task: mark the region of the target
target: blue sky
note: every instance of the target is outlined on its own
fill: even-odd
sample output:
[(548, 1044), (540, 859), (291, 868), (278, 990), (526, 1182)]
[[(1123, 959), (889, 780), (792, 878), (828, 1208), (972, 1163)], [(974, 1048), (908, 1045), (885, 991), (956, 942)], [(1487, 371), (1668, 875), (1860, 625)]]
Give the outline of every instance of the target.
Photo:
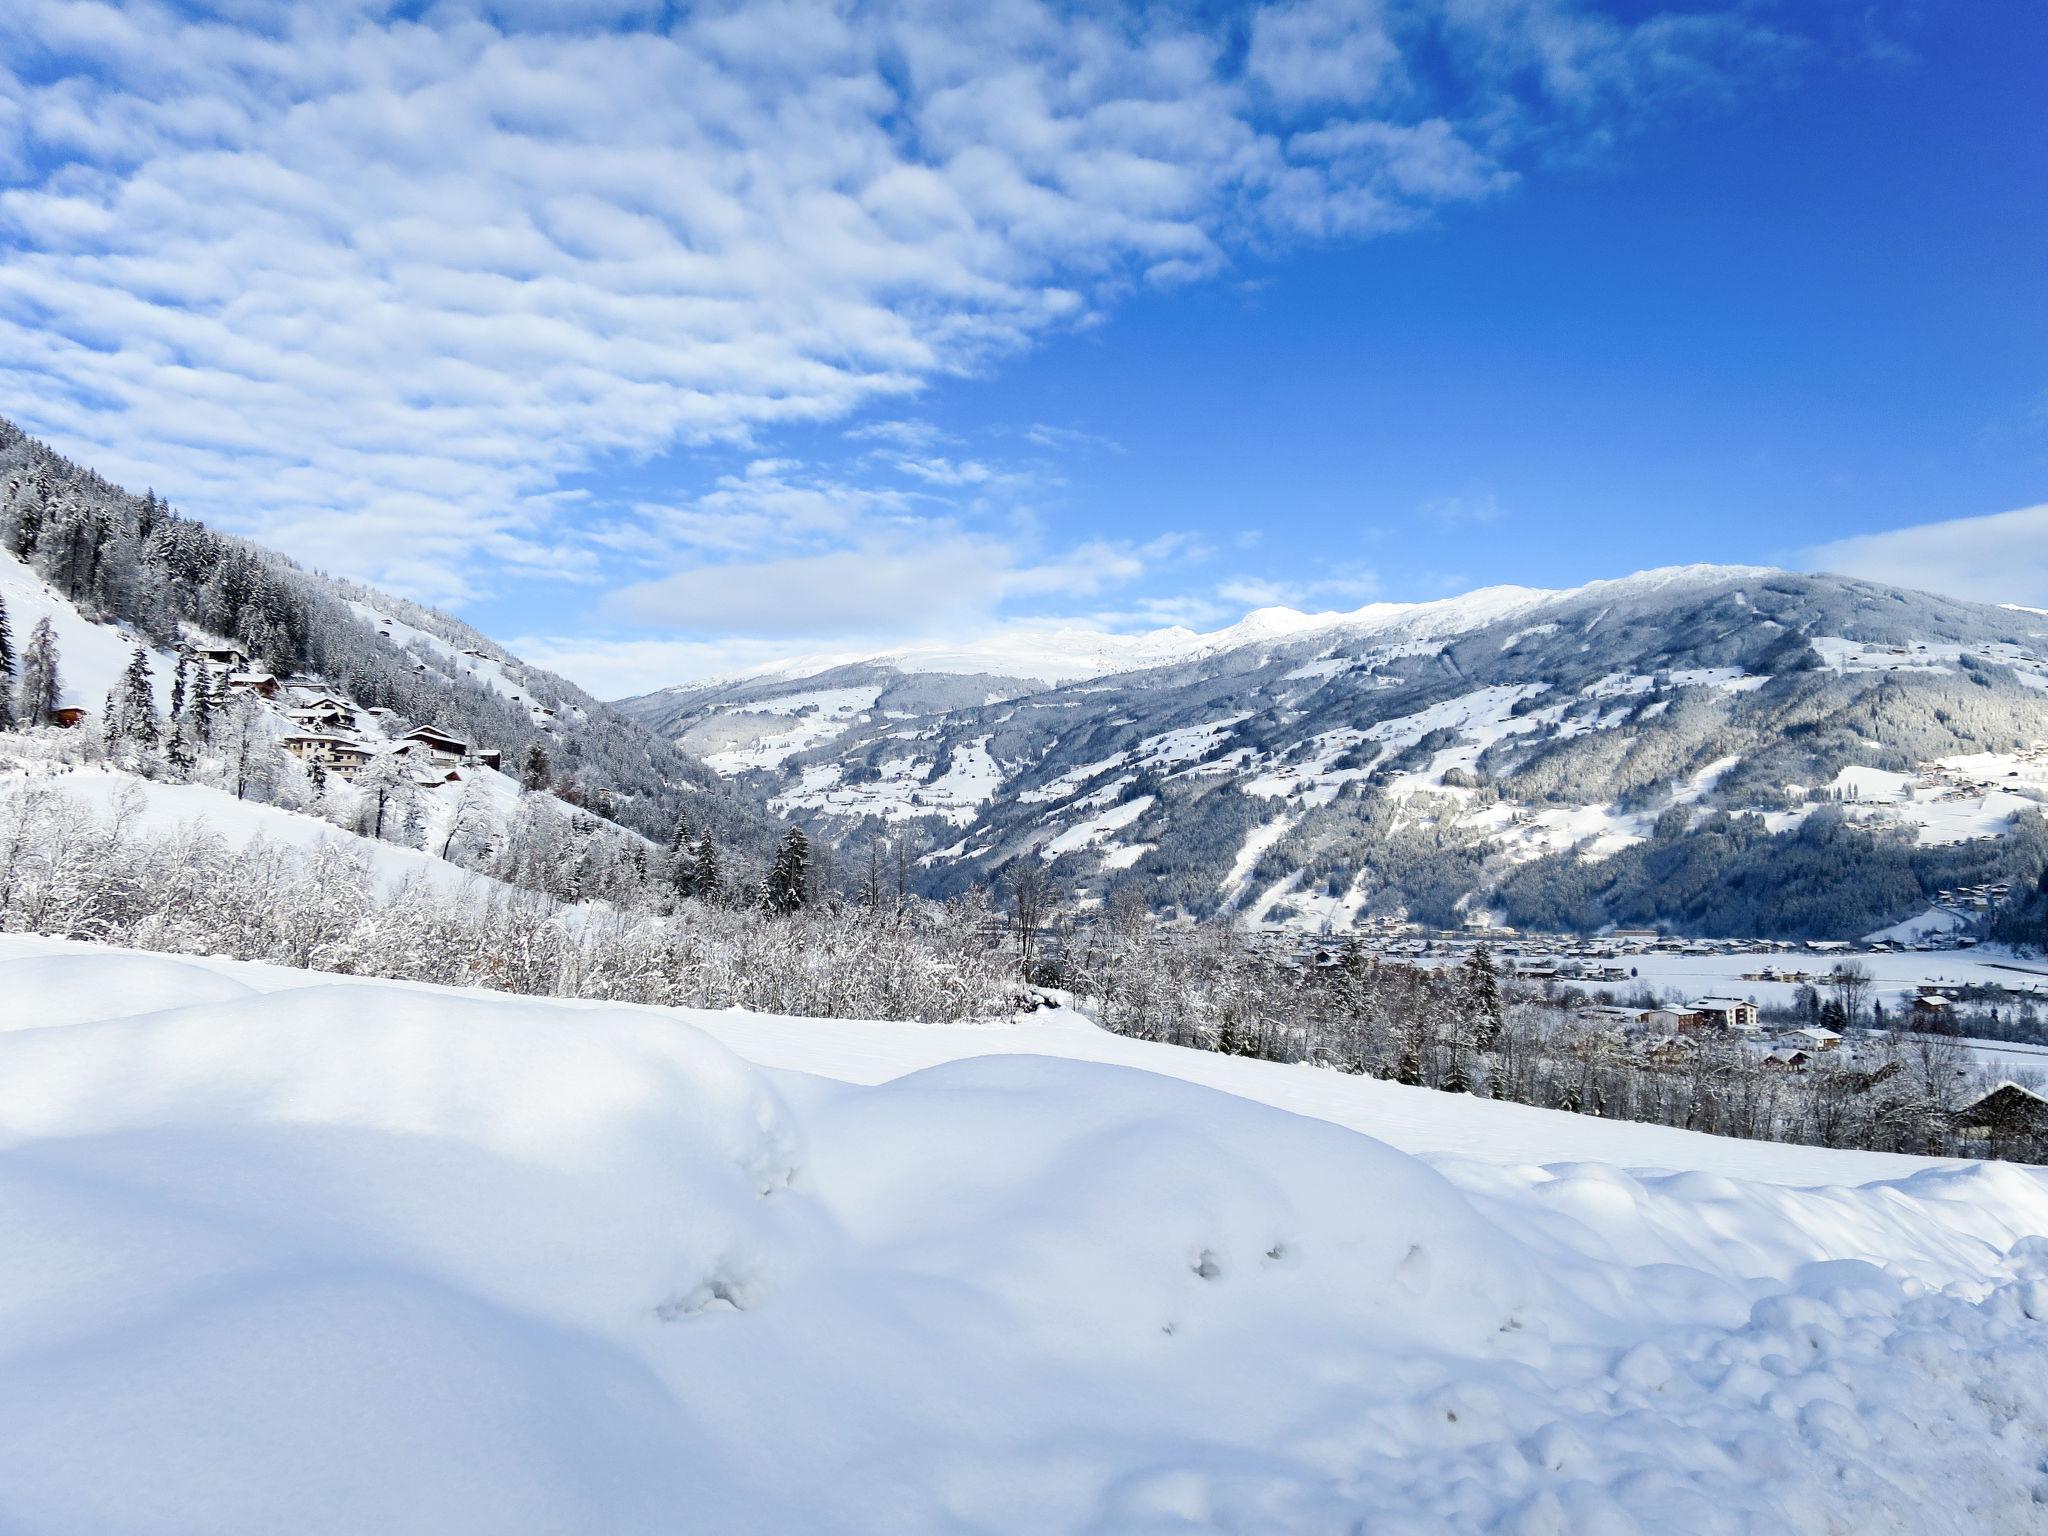
[(1550, 586), (1695, 559), (1819, 566), (2048, 607), (2048, 224), (2037, 90), (2048, 55), (2048, 9), (2024, 5), (1602, 5), (1574, 0), (1316, 1), (1173, 12), (1039, 6), (561, 5), (107, 6), (24, 0), (0, 18), (0, 409), (88, 461), (316, 563), (440, 602), (607, 694), (804, 651), (856, 649), (1011, 625), (1216, 626), (1268, 602), (1334, 609), (1508, 582)]

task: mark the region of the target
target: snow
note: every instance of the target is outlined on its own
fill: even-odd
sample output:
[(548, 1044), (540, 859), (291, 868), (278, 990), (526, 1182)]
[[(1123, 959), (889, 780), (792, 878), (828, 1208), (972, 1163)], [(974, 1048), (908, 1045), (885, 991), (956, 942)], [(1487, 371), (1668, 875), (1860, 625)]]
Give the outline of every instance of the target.
[[(106, 816), (120, 803), (132, 806), (131, 831), (162, 836), (190, 827), (218, 837), (230, 848), (242, 848), (260, 837), (273, 844), (307, 852), (324, 843), (343, 843), (366, 857), (379, 889), (389, 892), (409, 878), (422, 879), (441, 890), (460, 890), (484, 878), (422, 851), (361, 837), (313, 816), (236, 797), (209, 785), (145, 780), (119, 770), (92, 765), (38, 780)], [(444, 833), (460, 787), (448, 785), (421, 791), (430, 848)], [(465, 767), (464, 772), (486, 786), (487, 806), (504, 824), (520, 791), (509, 779), (485, 769)], [(11, 792), (30, 782), (27, 775), (0, 762), (0, 794)]]
[(874, 815), (893, 822), (934, 815), (960, 826), (973, 822), (980, 806), (993, 797), (1005, 776), (987, 748), (992, 737), (985, 735), (955, 745), (948, 771), (934, 780), (929, 777), (934, 765), (912, 752), (881, 762), (876, 780), (849, 785), (840, 783), (841, 769), (836, 765), (807, 769), (797, 787), (770, 800), (771, 809), (781, 812), (804, 809), (851, 817)]
[(534, 1001), (0, 937), (0, 997), (43, 1024), (0, 1037), (0, 1529), (128, 1533), (925, 1532), (2035, 1532), (2048, 1401), (2048, 1181), (2040, 1171), (1732, 1142), (1112, 1038), (1062, 1011), (992, 1028), (855, 1024)]
[(1297, 818), (1281, 815), (1253, 828), (1247, 833), (1220, 885), (1227, 901), (1234, 902), (1243, 894), (1259, 861), (1267, 850), (1280, 841), (1292, 828)]
[(1112, 835), (1140, 819), (1157, 799), (1148, 794), (1108, 807), (1087, 820), (1069, 827), (1047, 842), (1040, 850), (1040, 857), (1049, 863), (1066, 854), (1099, 845)]
[[(131, 658), (139, 638), (120, 626), (94, 623), (11, 552), (0, 548), (0, 602), (4, 604), (17, 653), (23, 651), (37, 622), (48, 617), (57, 641), (62, 706), (87, 709), (97, 715)], [(159, 709), (168, 705), (175, 657), (149, 646)]]
[(533, 707), (537, 704), (530, 687), (508, 669), (508, 663), (499, 658), (476, 654), (458, 647), (434, 634), (382, 613), (372, 606), (351, 599), (347, 605), (373, 628), (387, 635), (393, 645), (402, 648), (424, 648), (438, 658), (442, 670), (451, 677), (468, 676), (506, 698)]

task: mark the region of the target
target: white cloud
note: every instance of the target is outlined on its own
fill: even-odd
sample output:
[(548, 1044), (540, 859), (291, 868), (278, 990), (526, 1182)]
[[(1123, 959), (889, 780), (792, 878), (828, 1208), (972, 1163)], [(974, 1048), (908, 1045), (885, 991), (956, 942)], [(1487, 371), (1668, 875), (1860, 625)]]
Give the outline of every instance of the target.
[(2004, 512), (1961, 518), (1837, 540), (1807, 551), (1797, 562), (1803, 566), (1973, 601), (2048, 607), (2048, 504)]
[[(830, 558), (875, 536), (864, 520), (914, 511), (875, 492), (793, 485), (772, 451), (778, 428), (873, 409), (1094, 316), (1134, 281), (1183, 281), (1224, 269), (1234, 249), (1287, 232), (1369, 234), (1505, 187), (1520, 147), (1609, 134), (1597, 110), (1722, 77), (1751, 27), (1721, 16), (1597, 21), (1549, 0), (1253, 7), (1243, 62), (1223, 18), (1211, 30), (1164, 7), (1098, 16), (1028, 0), (964, 7), (914, 0), (854, 8), (813, 0), (677, 8), (642, 0), (449, 0), (426, 8), (252, 0), (197, 11), (150, 1), (10, 0), (0, 19), (0, 409), (102, 469), (329, 568), (458, 601), (505, 568), (595, 579), (622, 549), (731, 553), (756, 535), (787, 561)], [(566, 474), (681, 444), (733, 444), (759, 456), (751, 474), (781, 500), (727, 486), (650, 533), (551, 495)], [(932, 452), (945, 438), (913, 422), (863, 429), (953, 485), (972, 477), (975, 462)], [(1448, 61), (1425, 91), (1414, 58)]]

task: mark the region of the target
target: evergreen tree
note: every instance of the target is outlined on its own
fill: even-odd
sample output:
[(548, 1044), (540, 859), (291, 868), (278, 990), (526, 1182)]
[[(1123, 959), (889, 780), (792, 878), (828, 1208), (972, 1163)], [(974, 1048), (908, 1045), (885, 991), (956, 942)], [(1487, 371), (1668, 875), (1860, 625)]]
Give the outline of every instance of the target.
[(669, 843), (667, 853), (667, 868), (670, 887), (677, 899), (686, 899), (696, 892), (696, 857), (687, 817), (679, 817)]
[(407, 796), (397, 841), (410, 848), (419, 848), (424, 844), (426, 836), (426, 822), (420, 797), (416, 794)]
[(1473, 1042), (1481, 1050), (1492, 1051), (1499, 1038), (1502, 1020), (1498, 978), (1490, 947), (1482, 942), (1474, 948), (1463, 968), (1464, 1000)]
[(522, 787), (529, 791), (543, 791), (548, 789), (552, 781), (552, 765), (546, 748), (539, 740), (528, 745), (522, 772)]
[(719, 849), (708, 829), (698, 840), (695, 851), (692, 881), (695, 896), (700, 900), (715, 903), (722, 899), (724, 886)]
[(0, 731), (10, 730), (15, 726), (14, 687), (17, 668), (10, 623), (4, 600), (0, 600)]
[(782, 915), (792, 914), (807, 905), (809, 898), (810, 862), (810, 842), (800, 828), (792, 827), (779, 842), (763, 890), (764, 903), (770, 911)]
[(197, 667), (187, 694), (185, 712), (190, 738), (202, 744), (211, 744), (217, 724), (225, 708), (223, 673), (219, 669), (202, 664)]
[(114, 695), (110, 695), (111, 715), (109, 731), (122, 740), (146, 749), (155, 749), (161, 738), (155, 707), (152, 673), (146, 649), (137, 645)]
[(22, 659), (16, 716), (21, 725), (32, 727), (48, 723), (61, 698), (60, 661), (53, 626), (45, 616), (35, 626)]
[(186, 705), (189, 682), (189, 656), (182, 649), (178, 655), (169, 705), (168, 718), (174, 722), (182, 718)]

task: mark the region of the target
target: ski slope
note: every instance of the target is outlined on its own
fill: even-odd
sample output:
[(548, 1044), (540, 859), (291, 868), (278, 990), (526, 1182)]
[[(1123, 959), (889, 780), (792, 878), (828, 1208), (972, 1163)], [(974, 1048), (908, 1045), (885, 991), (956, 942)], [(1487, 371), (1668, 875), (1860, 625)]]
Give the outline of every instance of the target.
[(0, 936), (0, 1529), (16, 1532), (1398, 1532), (2038, 1532), (2048, 1399), (2048, 1174), (2007, 1166), (1899, 1160), (1736, 1144), (1112, 1039), (1061, 1012), (988, 1028), (850, 1024), (529, 1000)]

